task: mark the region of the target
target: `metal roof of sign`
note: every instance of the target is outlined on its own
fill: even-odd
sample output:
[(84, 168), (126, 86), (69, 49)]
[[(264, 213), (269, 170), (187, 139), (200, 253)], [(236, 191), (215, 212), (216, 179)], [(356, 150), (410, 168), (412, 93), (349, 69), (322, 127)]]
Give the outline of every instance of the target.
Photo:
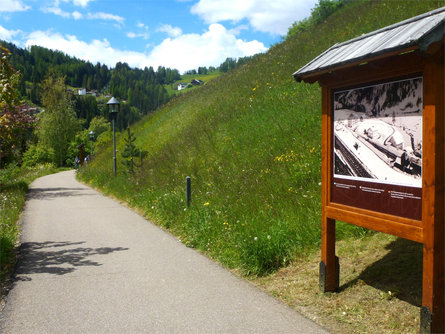
[(293, 74), (296, 80), (300, 81), (305, 77), (312, 74), (327, 71), (343, 65), (365, 61), (370, 58), (386, 53), (405, 50), (411, 47), (417, 47), (425, 51), (431, 44), (442, 39), (445, 34), (445, 6), (435, 10), (375, 31), (358, 37), (345, 42), (336, 44), (317, 57)]

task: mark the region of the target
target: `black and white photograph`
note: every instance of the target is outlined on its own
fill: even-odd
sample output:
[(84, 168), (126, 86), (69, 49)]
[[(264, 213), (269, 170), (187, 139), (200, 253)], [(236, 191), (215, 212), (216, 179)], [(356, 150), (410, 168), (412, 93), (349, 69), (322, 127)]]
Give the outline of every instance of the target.
[(338, 178), (368, 181), (420, 188), (422, 183), (422, 113), (423, 105), (422, 76), (398, 81), (395, 81), (335, 92), (333, 101), (334, 167), (334, 177)]

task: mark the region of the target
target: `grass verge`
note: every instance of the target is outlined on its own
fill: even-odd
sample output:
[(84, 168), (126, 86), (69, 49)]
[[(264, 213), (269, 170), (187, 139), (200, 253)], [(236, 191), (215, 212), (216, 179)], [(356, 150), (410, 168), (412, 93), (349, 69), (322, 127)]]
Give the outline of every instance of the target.
[(266, 277), (255, 277), (250, 280), (265, 291), (325, 327), (333, 333), (366, 333), (370, 334), (397, 333), (419, 333), (422, 277), (422, 245), (382, 233), (373, 233), (358, 239), (348, 239), (337, 242), (337, 254), (340, 259), (340, 292), (322, 294), (318, 288), (318, 267), (320, 259), (319, 252), (300, 258), (287, 267), (281, 269)]

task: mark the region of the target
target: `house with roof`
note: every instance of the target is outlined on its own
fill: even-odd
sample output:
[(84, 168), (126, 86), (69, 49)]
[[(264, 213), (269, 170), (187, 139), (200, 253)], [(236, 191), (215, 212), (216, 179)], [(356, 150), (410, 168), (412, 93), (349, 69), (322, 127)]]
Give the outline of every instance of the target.
[(179, 91), (184, 89), (188, 86), (187, 85), (186, 83), (179, 83), (177, 86), (177, 90)]
[(198, 86), (204, 84), (204, 81), (203, 80), (193, 79), (190, 83), (194, 86)]

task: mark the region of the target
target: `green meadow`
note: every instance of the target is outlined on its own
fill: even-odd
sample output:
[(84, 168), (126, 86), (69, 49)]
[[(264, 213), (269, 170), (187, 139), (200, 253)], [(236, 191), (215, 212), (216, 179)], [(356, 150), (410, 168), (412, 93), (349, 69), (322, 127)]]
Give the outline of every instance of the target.
[[(119, 152), (123, 151), (126, 132), (117, 134), (118, 174), (114, 178), (112, 174), (112, 144), (109, 139), (96, 146), (94, 160), (78, 173), (80, 179), (138, 209), (145, 216), (177, 236), (188, 246), (198, 249), (230, 268), (236, 268), (248, 275), (264, 275), (283, 267), (298, 257), (318, 250), (320, 244), (321, 190), (320, 176), (321, 154), (321, 92), (318, 84), (311, 85), (295, 82), (291, 74), (332, 45), (442, 6), (444, 1), (384, 1), (348, 1), (325, 21), (306, 30), (272, 47), (269, 51), (237, 69), (212, 79), (203, 86), (176, 97), (167, 104), (131, 127), (136, 146), (146, 151), (147, 155), (133, 174), (126, 172)], [(339, 224), (337, 239), (359, 238), (370, 232), (345, 224)], [(187, 207), (185, 187), (187, 175), (192, 179), (192, 204)]]
[(180, 91), (176, 90), (179, 83), (183, 83), (190, 84), (193, 79), (200, 80), (201, 80), (206, 84), (210, 81), (220, 76), (221, 74), (220, 70), (216, 70), (207, 74), (195, 74), (197, 75), (192, 74), (182, 75), (180, 80), (177, 81), (172, 84), (164, 85), (165, 88), (170, 96), (177, 94), (183, 94), (195, 89), (200, 88), (200, 86), (195, 86), (184, 89)]

